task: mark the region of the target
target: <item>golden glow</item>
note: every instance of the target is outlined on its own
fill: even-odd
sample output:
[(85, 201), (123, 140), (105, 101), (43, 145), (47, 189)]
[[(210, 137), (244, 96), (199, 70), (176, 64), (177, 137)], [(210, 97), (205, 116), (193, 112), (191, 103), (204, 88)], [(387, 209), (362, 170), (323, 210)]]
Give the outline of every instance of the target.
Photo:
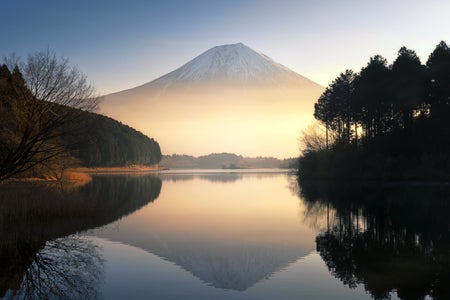
[(128, 218), (120, 221), (120, 231), (113, 234), (122, 236), (125, 241), (135, 236), (141, 236), (151, 240), (157, 237), (166, 241), (185, 238), (198, 241), (205, 241), (209, 244), (237, 244), (283, 245), (309, 251), (313, 251), (316, 231), (304, 224), (302, 218), (305, 208), (301, 202), (288, 188), (286, 178), (279, 175), (275, 177), (257, 177), (238, 179), (232, 182), (209, 182), (203, 179), (196, 178), (190, 180), (164, 181), (159, 199), (134, 214), (132, 218)]
[(160, 195), (156, 200), (130, 215), (107, 226), (91, 232), (95, 236), (134, 246), (154, 254), (179, 266), (206, 282), (214, 286), (245, 290), (263, 278), (267, 278), (315, 250), (315, 238), (318, 232), (304, 221), (305, 207), (298, 197), (292, 192), (285, 174), (245, 174), (235, 172), (217, 174), (172, 174), (164, 175)]
[(267, 89), (263, 88), (248, 90), (240, 89), (220, 90), (212, 88), (207, 93), (203, 87), (198, 91), (192, 88), (188, 91), (173, 92), (145, 97), (134, 95), (131, 90), (126, 102), (111, 95), (104, 101), (102, 112), (127, 124), (139, 130), (158, 141), (164, 154), (179, 153), (177, 154), (203, 155), (211, 153), (230, 152), (247, 156), (271, 156), (282, 158), (299, 156), (298, 137), (301, 130), (313, 120), (313, 104), (323, 90), (318, 87), (306, 90), (280, 87)]

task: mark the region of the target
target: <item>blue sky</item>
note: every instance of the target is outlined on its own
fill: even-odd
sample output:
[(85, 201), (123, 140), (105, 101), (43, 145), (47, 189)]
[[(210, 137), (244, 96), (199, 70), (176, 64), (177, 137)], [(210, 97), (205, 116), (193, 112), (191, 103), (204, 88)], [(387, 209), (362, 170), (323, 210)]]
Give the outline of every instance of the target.
[(351, 68), (357, 71), (366, 64), (370, 56), (381, 54), (391, 62), (402, 45), (416, 50), (423, 62), (439, 41), (444, 40), (450, 43), (450, 1), (442, 0), (417, 1), (408, 0), (355, 1), (351, 0), (331, 1), (267, 1), (263, 0), (189, 1), (95, 0), (66, 1), (62, 0), (0, 0), (1, 6), (0, 31), (0, 56), (15, 52), (22, 57), (31, 52), (48, 48), (69, 58), (71, 62), (87, 75), (101, 93), (108, 93), (133, 87), (150, 81), (176, 68), (213, 46), (240, 42), (267, 55), (297, 72), (323, 85), (327, 85), (343, 70)]

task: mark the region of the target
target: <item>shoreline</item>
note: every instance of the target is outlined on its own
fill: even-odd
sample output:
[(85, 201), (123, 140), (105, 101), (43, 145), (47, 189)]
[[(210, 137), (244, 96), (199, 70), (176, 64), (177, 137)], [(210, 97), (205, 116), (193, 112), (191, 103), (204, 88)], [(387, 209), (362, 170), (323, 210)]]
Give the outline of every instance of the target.
[(158, 165), (147, 166), (141, 165), (130, 165), (132, 166), (114, 167), (94, 167), (96, 168), (82, 167), (72, 168), (67, 171), (70, 172), (90, 174), (113, 173), (127, 173), (150, 172), (158, 172), (165, 169), (159, 167)]
[(13, 184), (20, 183), (32, 183), (43, 184), (56, 183), (60, 182), (69, 183), (77, 185), (81, 184), (82, 185), (90, 181), (93, 174), (105, 174), (128, 173), (143, 173), (158, 172), (164, 170), (157, 165), (150, 166), (136, 165), (120, 167), (99, 167), (95, 168), (81, 167), (70, 168), (64, 171), (63, 177), (59, 179), (55, 176), (34, 177), (12, 178), (7, 179), (3, 183)]
[(114, 167), (96, 167), (92, 168), (88, 167), (77, 167), (65, 169), (63, 177), (59, 179), (55, 176), (35, 177), (13, 178), (8, 179), (3, 183), (35, 183), (42, 184), (63, 182), (68, 183), (81, 184), (89, 182), (91, 179), (91, 175), (112, 174), (147, 174), (151, 173), (156, 174), (166, 170), (169, 173), (198, 173), (196, 172), (202, 173), (217, 172), (224, 173), (233, 172), (242, 173), (261, 172), (265, 173), (280, 172), (292, 172), (292, 169), (276, 168), (265, 168), (221, 169), (192, 169), (176, 168), (172, 169), (161, 167), (158, 165), (147, 166), (139, 165), (130, 165), (132, 166)]

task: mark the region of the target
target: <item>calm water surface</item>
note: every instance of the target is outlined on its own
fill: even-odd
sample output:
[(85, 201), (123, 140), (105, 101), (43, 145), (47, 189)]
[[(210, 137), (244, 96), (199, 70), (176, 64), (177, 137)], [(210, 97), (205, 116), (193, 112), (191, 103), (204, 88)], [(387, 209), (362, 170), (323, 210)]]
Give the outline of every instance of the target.
[(374, 299), (448, 299), (450, 282), (449, 253), (449, 187), (440, 185), (398, 186), (342, 186), (305, 183), (299, 189), (295, 177), (278, 170), (262, 172), (238, 171), (185, 171), (137, 175), (96, 175), (88, 184), (78, 187), (11, 185), (1, 187), (0, 218), (0, 298), (139, 299)]

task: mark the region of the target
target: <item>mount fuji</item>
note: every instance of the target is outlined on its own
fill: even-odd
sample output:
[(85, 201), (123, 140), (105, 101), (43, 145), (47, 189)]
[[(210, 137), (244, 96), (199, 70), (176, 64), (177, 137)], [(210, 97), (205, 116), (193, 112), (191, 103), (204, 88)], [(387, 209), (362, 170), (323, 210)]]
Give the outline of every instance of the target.
[(213, 47), (193, 59), (177, 69), (150, 82), (134, 88), (105, 96), (101, 106), (101, 112), (134, 127), (157, 140), (160, 144), (164, 153), (183, 153), (197, 155), (219, 152), (232, 152), (250, 156), (273, 156), (281, 158), (296, 156), (298, 151), (297, 139), (302, 128), (312, 121), (313, 104), (323, 91), (323, 87), (303, 76), (276, 62), (267, 56), (252, 49), (241, 43)]
[(217, 85), (232, 84), (241, 87), (262, 86), (285, 86), (288, 84), (300, 84), (304, 86), (310, 86), (315, 84), (313, 82), (282, 65), (274, 61), (265, 55), (253, 50), (241, 43), (236, 44), (226, 45), (213, 47), (174, 71), (167, 74), (139, 88), (162, 86), (167, 89), (176, 87), (195, 84), (216, 83)]

